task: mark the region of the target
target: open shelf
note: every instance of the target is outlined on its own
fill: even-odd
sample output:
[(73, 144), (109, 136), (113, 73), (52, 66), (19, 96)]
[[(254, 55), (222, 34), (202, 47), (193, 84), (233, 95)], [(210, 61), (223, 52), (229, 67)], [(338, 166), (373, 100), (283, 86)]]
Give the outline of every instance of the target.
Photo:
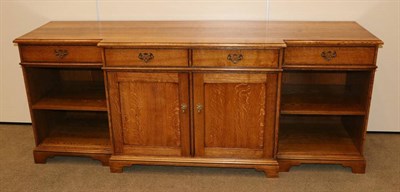
[(289, 71), (283, 73), (283, 80), (281, 96), (281, 114), (286, 115), (363, 115), (367, 114), (367, 109), (366, 104), (368, 99), (367, 97), (369, 89), (370, 76), (370, 72), (360, 71), (337, 71), (333, 72), (325, 71)]
[(27, 80), (27, 86), (30, 96), (31, 108), (35, 110), (57, 110), (102, 111), (107, 111), (106, 97), (103, 73), (101, 69), (93, 68), (49, 68), (27, 67), (23, 69)]
[(311, 84), (307, 85), (285, 85), (285, 89), (282, 91), (281, 106), (281, 114), (289, 114), (312, 115), (365, 115), (366, 111), (364, 106), (361, 102), (360, 98), (356, 95), (346, 90), (346, 86), (340, 85), (314, 85)]
[(92, 82), (83, 82), (65, 82), (58, 84), (45, 95), (40, 99), (32, 105), (32, 109), (62, 110), (72, 110), (95, 111), (107, 111), (107, 107), (106, 102), (104, 85), (102, 83)]
[(45, 136), (40, 143), (37, 148), (38, 149), (46, 151), (60, 151), (71, 152), (90, 153), (94, 152), (109, 153), (111, 152), (110, 136), (109, 134), (107, 113), (103, 112), (88, 112), (70, 111), (72, 112), (64, 111), (44, 111), (40, 110), (39, 112), (43, 113), (52, 120), (47, 120), (47, 127)]
[(361, 157), (362, 155), (358, 149), (359, 148), (354, 141), (356, 139), (347, 130), (357, 130), (361, 127), (350, 127), (353, 126), (361, 125), (353, 122), (363, 122), (363, 116), (352, 116), (351, 118), (340, 116), (303, 116), (299, 115), (297, 116), (282, 116), (280, 123), (278, 154), (278, 159), (315, 159), (327, 157), (344, 157), (346, 156)]

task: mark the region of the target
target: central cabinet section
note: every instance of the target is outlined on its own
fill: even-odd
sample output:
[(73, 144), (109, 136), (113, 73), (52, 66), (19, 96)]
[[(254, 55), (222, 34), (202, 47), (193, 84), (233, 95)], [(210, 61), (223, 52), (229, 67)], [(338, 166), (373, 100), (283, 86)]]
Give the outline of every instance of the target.
[(205, 50), (201, 51), (189, 50), (184, 54), (182, 49), (105, 49), (106, 71), (114, 155), (110, 158), (110, 167), (113, 172), (121, 172), (123, 167), (136, 164), (231, 167), (255, 168), (265, 171), (270, 177), (277, 176), (278, 166), (274, 153), (276, 138), (278, 82), (280, 77), (278, 68), (279, 49), (269, 50)]

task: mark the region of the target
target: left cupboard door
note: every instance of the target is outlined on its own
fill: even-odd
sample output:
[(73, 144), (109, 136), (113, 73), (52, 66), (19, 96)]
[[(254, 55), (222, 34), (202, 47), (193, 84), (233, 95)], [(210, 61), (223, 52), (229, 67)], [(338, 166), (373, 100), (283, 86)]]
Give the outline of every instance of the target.
[(190, 114), (189, 97), (189, 73), (151, 73), (129, 72), (107, 72), (109, 101), (114, 148), (114, 155), (156, 156), (190, 156), (190, 129), (189, 118)]

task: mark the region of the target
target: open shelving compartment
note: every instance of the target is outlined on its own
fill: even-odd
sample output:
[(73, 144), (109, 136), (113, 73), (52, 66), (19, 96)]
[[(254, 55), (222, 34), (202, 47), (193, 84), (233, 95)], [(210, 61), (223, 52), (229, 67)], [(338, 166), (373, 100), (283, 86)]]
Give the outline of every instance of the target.
[(294, 115), (283, 115), (280, 120), (279, 147), (278, 158), (289, 159), (304, 158), (319, 159), (336, 157), (338, 158), (346, 156), (361, 157), (361, 145), (357, 144), (358, 140), (361, 135), (364, 120), (364, 116), (332, 116), (320, 115), (316, 116)]
[[(303, 163), (314, 163), (345, 164), (340, 162), (349, 161), (354, 161), (365, 162), (363, 155), (363, 145), (365, 134), (365, 124), (368, 114), (371, 77), (373, 76), (371, 71), (289, 71), (284, 71), (282, 81), (280, 123), (278, 148), (277, 157), (279, 161), (292, 161), (288, 164), (295, 165)], [(287, 171), (289, 168), (282, 166), (281, 171)], [(358, 170), (353, 168), (353, 172), (362, 172), (362, 168)]]
[(347, 71), (342, 72), (316, 71), (290, 71), (288, 72), (284, 72), (283, 77), (281, 108), (281, 114), (288, 115), (288, 114), (299, 115), (365, 115), (366, 111), (367, 95), (368, 95), (371, 72), (367, 71)]
[(107, 113), (103, 112), (95, 112), (91, 111), (87, 112), (83, 111), (73, 111), (43, 110), (34, 110), (33, 113), (36, 119), (35, 123), (36, 127), (40, 127), (39, 134), (39, 143), (37, 147), (38, 150), (53, 151), (63, 150), (64, 152), (95, 153), (110, 153), (110, 137), (108, 127)]
[(31, 100), (32, 109), (64, 110), (98, 111), (107, 111), (106, 98), (105, 93), (103, 72), (99, 69), (81, 69), (59, 68), (46, 68), (26, 67), (25, 72)]
[(109, 161), (104, 157), (111, 154), (111, 145), (108, 124), (108, 118), (103, 71), (98, 67), (88, 68), (34, 67), (24, 67), (25, 80), (31, 108), (31, 113), (36, 142), (35, 155), (35, 161), (38, 163), (44, 163), (46, 158), (56, 155), (89, 156), (102, 161), (105, 166)]

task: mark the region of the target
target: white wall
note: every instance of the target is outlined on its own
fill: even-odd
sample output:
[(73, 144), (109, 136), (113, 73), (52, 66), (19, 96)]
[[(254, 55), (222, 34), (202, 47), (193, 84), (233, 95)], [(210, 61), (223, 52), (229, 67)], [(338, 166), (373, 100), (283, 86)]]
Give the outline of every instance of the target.
[(400, 131), (400, 35), (400, 0), (350, 0), (346, 1), (318, 0), (268, 0), (143, 0), (56, 0), (0, 0), (0, 113), (0, 122), (26, 122), (30, 121), (21, 70), (19, 65), (18, 50), (11, 42), (15, 38), (51, 20), (190, 20), (264, 20), (268, 18), (272, 20), (354, 20), (358, 22), (385, 42), (384, 48), (380, 50), (378, 60), (378, 70), (376, 74), (374, 92), (372, 102), (369, 126), (369, 131)]

